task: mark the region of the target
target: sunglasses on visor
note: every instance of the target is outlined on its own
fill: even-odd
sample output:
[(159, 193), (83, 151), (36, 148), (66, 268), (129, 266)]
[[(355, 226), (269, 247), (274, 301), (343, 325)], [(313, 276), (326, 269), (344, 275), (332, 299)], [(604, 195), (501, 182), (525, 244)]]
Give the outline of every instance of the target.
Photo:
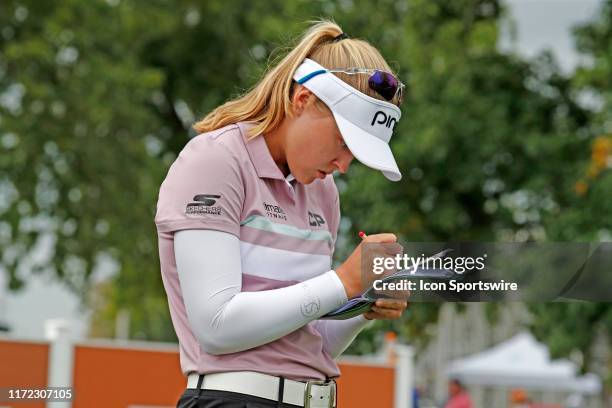
[(297, 80), (297, 83), (302, 84), (317, 75), (329, 72), (330, 73), (344, 73), (349, 75), (360, 74), (369, 74), (368, 84), (370, 88), (381, 96), (387, 101), (391, 101), (397, 94), (398, 98), (397, 106), (400, 106), (402, 102), (405, 85), (392, 74), (386, 71), (375, 69), (352, 67), (354, 68), (334, 69), (324, 69), (315, 71)]

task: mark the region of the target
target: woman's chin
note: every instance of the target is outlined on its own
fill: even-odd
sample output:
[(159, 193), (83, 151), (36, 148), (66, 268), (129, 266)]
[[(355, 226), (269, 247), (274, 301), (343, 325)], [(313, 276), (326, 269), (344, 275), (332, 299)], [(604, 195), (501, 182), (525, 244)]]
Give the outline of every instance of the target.
[(326, 176), (326, 174), (321, 172), (317, 170), (312, 173), (308, 172), (300, 173), (292, 173), (296, 181), (302, 184), (310, 184), (318, 179), (324, 179)]
[(310, 184), (316, 180), (317, 180), (317, 176), (315, 175), (309, 175), (305, 176), (301, 175), (296, 176), (294, 175), (296, 181), (300, 183), (305, 185)]
[(317, 180), (317, 177), (313, 176), (309, 176), (301, 180), (299, 179), (295, 179), (302, 184), (310, 184), (316, 180)]

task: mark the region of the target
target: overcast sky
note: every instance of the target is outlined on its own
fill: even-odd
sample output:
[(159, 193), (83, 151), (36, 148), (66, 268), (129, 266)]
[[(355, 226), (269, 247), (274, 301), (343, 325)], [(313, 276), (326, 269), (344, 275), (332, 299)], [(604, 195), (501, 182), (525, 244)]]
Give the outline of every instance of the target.
[[(515, 23), (517, 37), (515, 43), (511, 42), (507, 33), (502, 36), (500, 43), (501, 49), (511, 49), (525, 56), (533, 56), (545, 49), (550, 49), (558, 59), (560, 65), (565, 72), (570, 72), (579, 61), (579, 57), (574, 51), (573, 42), (570, 31), (572, 26), (590, 20), (597, 12), (602, 0), (505, 0), (509, 7), (511, 17)], [(29, 281), (27, 290), (18, 294), (0, 295), (0, 320), (5, 320), (12, 328), (11, 336), (23, 338), (42, 338), (44, 334), (44, 320), (52, 318), (69, 318), (75, 321), (74, 335), (78, 338), (86, 335), (87, 319), (78, 309), (78, 301), (60, 285), (47, 278), (39, 277)], [(0, 273), (0, 288), (4, 286)]]
[(500, 41), (500, 48), (505, 49), (511, 48), (527, 56), (533, 56), (545, 49), (551, 49), (557, 58), (562, 69), (566, 72), (570, 72), (576, 64), (580, 61), (579, 56), (574, 50), (574, 43), (571, 34), (571, 27), (590, 20), (598, 13), (601, 0), (505, 0), (511, 11), (511, 18), (516, 25), (517, 39), (515, 44), (511, 45), (507, 35), (502, 37)]

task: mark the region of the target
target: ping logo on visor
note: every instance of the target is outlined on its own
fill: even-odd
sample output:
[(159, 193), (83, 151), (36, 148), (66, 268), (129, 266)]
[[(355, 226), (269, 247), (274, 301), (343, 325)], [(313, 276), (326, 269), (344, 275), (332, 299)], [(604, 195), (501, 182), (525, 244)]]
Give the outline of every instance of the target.
[[(393, 131), (395, 126), (397, 122), (397, 121), (393, 116), (387, 115), (382, 111), (377, 111), (375, 114), (371, 124), (373, 126), (376, 124), (384, 124), (388, 129), (390, 126)], [(379, 118), (378, 120), (377, 122), (377, 118)]]
[(316, 62), (307, 58), (302, 63), (296, 70), (293, 77), (295, 81), (308, 89), (327, 105), (333, 115), (339, 130), (347, 146), (355, 158), (366, 166), (379, 170), (391, 181), (397, 181), (401, 180), (401, 174), (391, 151), (389, 143), (396, 125), (402, 115), (399, 107), (392, 103), (374, 98), (361, 92), (344, 81)]

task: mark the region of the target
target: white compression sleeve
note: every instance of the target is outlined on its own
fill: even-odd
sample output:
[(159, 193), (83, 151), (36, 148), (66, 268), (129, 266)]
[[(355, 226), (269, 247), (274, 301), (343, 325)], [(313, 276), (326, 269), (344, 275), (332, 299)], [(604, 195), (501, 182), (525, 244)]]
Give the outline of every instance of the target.
[(346, 292), (335, 271), (331, 270), (311, 279), (283, 288), (254, 292), (241, 292), (242, 276), (239, 240), (232, 234), (211, 230), (183, 230), (175, 233), (174, 246), (177, 270), (188, 319), (194, 333), (204, 351), (213, 354), (225, 354), (249, 349), (275, 340), (318, 318), (346, 302)]
[(318, 320), (314, 323), (315, 327), (322, 337), (324, 341), (324, 346), (326, 350), (330, 355), (334, 359), (340, 356), (344, 351), (352, 342), (362, 329), (369, 325), (373, 321), (365, 319), (362, 314), (351, 319), (343, 320)]

